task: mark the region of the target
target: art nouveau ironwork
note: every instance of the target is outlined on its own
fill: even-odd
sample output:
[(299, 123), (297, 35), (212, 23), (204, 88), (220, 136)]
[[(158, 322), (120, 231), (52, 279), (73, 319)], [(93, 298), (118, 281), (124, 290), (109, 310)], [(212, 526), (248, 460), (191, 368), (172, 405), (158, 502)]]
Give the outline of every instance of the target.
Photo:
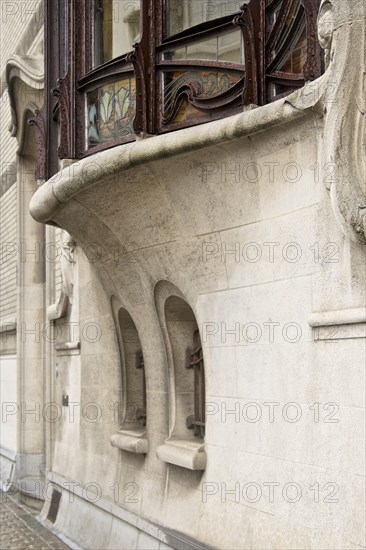
[[(322, 73), (322, 60), (316, 37), (316, 17), (320, 0), (247, 0), (244, 4), (226, 0), (199, 2), (188, 0), (150, 0), (125, 2), (121, 0), (46, 0), (48, 65), (57, 60), (52, 70), (47, 70), (48, 88), (53, 91), (55, 102), (49, 101), (50, 121), (60, 119), (58, 150), (59, 158), (80, 158), (108, 147), (134, 140), (137, 133), (156, 134), (205, 122), (240, 112), (248, 105), (259, 106), (284, 96)], [(53, 129), (52, 138), (54, 144), (56, 134)]]

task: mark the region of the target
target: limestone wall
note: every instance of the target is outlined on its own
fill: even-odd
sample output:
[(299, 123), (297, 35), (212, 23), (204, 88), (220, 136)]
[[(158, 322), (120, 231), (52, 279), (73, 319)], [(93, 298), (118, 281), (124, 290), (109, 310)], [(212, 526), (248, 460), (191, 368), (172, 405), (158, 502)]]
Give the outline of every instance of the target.
[[(220, 548), (351, 548), (362, 544), (363, 502), (362, 463), (365, 448), (362, 434), (364, 326), (356, 316), (365, 299), (363, 246), (349, 242), (336, 224), (326, 188), (321, 180), (318, 148), (320, 133), (316, 117), (311, 114), (299, 120), (282, 124), (253, 135), (166, 159), (157, 159), (110, 177), (80, 192), (53, 218), (73, 235), (78, 241), (80, 355), (58, 357), (58, 378), (54, 380), (58, 404), (65, 393), (76, 406), (62, 407), (62, 419), (57, 423), (54, 460), (49, 480), (64, 492), (55, 526), (86, 547), (132, 547), (142, 548), (148, 528), (135, 518), (142, 517), (154, 531), (156, 548), (172, 543), (167, 530), (174, 529), (208, 545)], [(172, 432), (172, 416), (181, 414), (171, 398), (168, 351), (162, 333), (161, 307), (155, 300), (155, 286), (163, 280), (178, 288), (195, 313), (203, 344), (207, 393), (206, 470), (200, 473), (158, 460), (156, 452)], [(117, 296), (136, 324), (144, 354), (147, 386), (147, 456), (130, 453), (111, 446), (110, 439), (121, 425), (115, 409), (123, 406), (121, 363), (110, 302), (111, 296)], [(330, 326), (320, 317), (338, 314), (338, 321)], [(122, 533), (132, 533), (125, 545)]]
[[(324, 76), (289, 97), (227, 119), (117, 147), (68, 165), (36, 191), (30, 206), (32, 214), (40, 222), (57, 224), (77, 241), (72, 261), (64, 262), (62, 314), (53, 316), (54, 330), (62, 336), (50, 358), (48, 389), (59, 415), (52, 425), (52, 456), (47, 477), (51, 495), (46, 501), (42, 517), (85, 548), (130, 548), (317, 549), (356, 548), (364, 546), (364, 423), (365, 269), (364, 136), (365, 0), (322, 1), (318, 28), (329, 65)], [(192, 398), (191, 386), (183, 392), (186, 373), (183, 366), (188, 326), (199, 328), (203, 349), (206, 392), (206, 432), (204, 441), (186, 433), (185, 422)], [(137, 345), (124, 338), (115, 308), (127, 311), (136, 327), (143, 354), (146, 378), (146, 429), (133, 415), (133, 427), (126, 429), (130, 361), (125, 359)], [(166, 303), (169, 298), (184, 300), (194, 313), (195, 320), (170, 309), (168, 320)]]

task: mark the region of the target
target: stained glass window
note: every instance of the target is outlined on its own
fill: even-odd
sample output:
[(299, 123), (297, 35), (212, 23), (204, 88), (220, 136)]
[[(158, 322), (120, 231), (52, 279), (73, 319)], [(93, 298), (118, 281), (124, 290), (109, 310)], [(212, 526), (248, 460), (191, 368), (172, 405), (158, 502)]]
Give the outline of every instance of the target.
[(208, 71), (190, 70), (185, 72), (181, 71), (176, 71), (166, 72), (164, 76), (164, 122), (180, 122), (187, 121), (194, 118), (207, 116), (207, 111), (214, 109), (214, 105), (210, 101), (214, 102), (217, 97), (227, 94), (229, 90), (233, 90), (237, 84), (241, 82), (243, 78), (243, 74), (238, 71), (224, 71), (216, 70)]
[(87, 108), (87, 144), (88, 148), (92, 147), (105, 142), (123, 137), (133, 133), (133, 121), (135, 114), (136, 94), (135, 85), (135, 81), (133, 77), (128, 77), (116, 82), (105, 84), (86, 94)]
[[(302, 87), (306, 81), (316, 79), (324, 71), (322, 54), (317, 39), (316, 19), (321, 0), (46, 0), (45, 7), (48, 59), (54, 68), (47, 67), (47, 97), (51, 97), (47, 109), (52, 128), (52, 163), (56, 166), (55, 158), (80, 158), (111, 146), (135, 140), (137, 135), (159, 134), (235, 114), (251, 105), (260, 106)], [(60, 132), (55, 127), (59, 118)]]

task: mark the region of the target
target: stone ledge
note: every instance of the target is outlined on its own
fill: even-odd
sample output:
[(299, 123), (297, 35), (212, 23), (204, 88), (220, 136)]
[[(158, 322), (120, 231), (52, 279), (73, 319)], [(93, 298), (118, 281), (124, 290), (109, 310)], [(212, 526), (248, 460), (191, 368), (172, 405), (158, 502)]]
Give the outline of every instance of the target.
[(314, 331), (315, 336), (314, 341), (335, 341), (345, 339), (366, 338), (366, 308), (356, 308), (351, 309), (338, 310), (316, 313), (311, 316), (308, 321), (310, 326)]
[(315, 313), (311, 315), (308, 322), (311, 327), (327, 326), (342, 325), (346, 325), (362, 323), (366, 322), (366, 308), (355, 308), (353, 309), (347, 309), (330, 311)]
[(115, 434), (112, 435), (110, 439), (112, 445), (122, 450), (138, 454), (147, 454), (148, 450), (148, 441), (146, 438), (146, 431), (143, 427), (142, 429), (128, 430), (120, 430)]
[(55, 347), (56, 355), (59, 356), (63, 356), (80, 355), (81, 351), (81, 345), (80, 341), (76, 341), (78, 342), (62, 342), (56, 345)]
[(164, 444), (158, 447), (156, 452), (159, 459), (162, 461), (179, 466), (192, 470), (205, 470), (207, 461), (207, 455), (204, 449), (204, 443), (201, 439), (196, 441), (187, 439), (167, 439)]
[(69, 303), (69, 301), (67, 295), (63, 292), (61, 292), (60, 297), (58, 302), (50, 305), (47, 309), (47, 316), (48, 320), (52, 321), (57, 320), (65, 316)]
[(17, 322), (15, 318), (16, 317), (3, 317), (5, 318), (0, 318), (0, 332), (13, 332), (17, 330)]
[(9, 460), (15, 462), (17, 454), (17, 451), (15, 450), (7, 449), (9, 448), (0, 445), (0, 456), (3, 457), (4, 457)]

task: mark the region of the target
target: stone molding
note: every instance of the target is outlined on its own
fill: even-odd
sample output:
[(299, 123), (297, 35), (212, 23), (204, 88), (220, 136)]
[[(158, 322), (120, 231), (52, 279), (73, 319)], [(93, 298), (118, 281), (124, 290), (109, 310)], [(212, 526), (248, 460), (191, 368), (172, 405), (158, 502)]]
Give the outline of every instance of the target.
[(78, 161), (60, 171), (41, 186), (33, 196), (30, 206), (31, 215), (39, 222), (48, 223), (59, 213), (68, 202), (80, 193), (90, 188), (102, 180), (141, 165), (150, 161), (174, 157), (179, 154), (187, 153), (255, 134), (278, 125), (285, 124), (305, 116), (311, 115), (317, 103), (313, 88), (313, 82), (286, 98), (259, 108), (244, 112), (238, 115), (190, 128), (179, 130), (165, 135), (161, 135), (114, 147)]
[[(17, 108), (16, 96), (14, 86), (14, 79), (18, 78), (32, 89), (37, 90), (43, 90), (44, 86), (44, 60), (42, 56), (21, 56), (15, 55), (7, 61), (6, 70), (6, 78), (10, 100), (11, 116), (11, 122), (9, 130), (12, 137), (16, 136), (20, 128), (21, 122)], [(20, 139), (18, 143), (22, 143)], [(33, 112), (35, 115), (35, 108)]]
[(0, 445), (0, 456), (3, 457), (4, 457), (9, 460), (15, 462), (17, 455), (17, 451), (9, 449), (7, 447)]
[(51, 321), (59, 319), (66, 316), (68, 310), (69, 302), (67, 294), (63, 291), (61, 291), (60, 296), (58, 302), (50, 305), (47, 309), (47, 318)]
[(13, 332), (17, 330), (17, 322), (15, 318), (16, 317), (8, 317), (6, 318), (0, 318), (0, 333), (3, 332)]
[(206, 470), (207, 456), (205, 449), (204, 442), (199, 440), (177, 439), (171, 438), (166, 440), (164, 444), (158, 447), (156, 453), (159, 459), (162, 461), (192, 470)]
[(147, 454), (148, 450), (148, 441), (146, 437), (146, 432), (145, 427), (141, 429), (120, 429), (117, 433), (112, 435), (110, 439), (112, 445), (122, 450), (138, 454)]
[(315, 313), (309, 318), (309, 324), (314, 331), (315, 341), (335, 341), (343, 339), (366, 338), (366, 312), (365, 308), (354, 308), (352, 309), (337, 310)]
[(351, 309), (338, 310), (315, 313), (311, 316), (309, 320), (309, 324), (311, 327), (322, 326), (331, 326), (343, 324), (353, 324), (366, 323), (366, 310), (363, 308), (355, 308)]
[[(44, 181), (45, 175), (46, 151), (46, 126), (44, 104), (44, 58), (40, 55), (33, 55), (21, 56), (15, 55), (7, 61), (6, 70), (6, 78), (10, 102), (11, 118), (9, 129), (11, 136), (17, 138), (18, 146), (17, 154), (29, 154), (29, 148), (37, 151), (30, 154), (36, 158), (36, 179), (39, 184)], [(29, 126), (33, 126), (35, 139), (29, 141)]]
[(329, 182), (324, 173), (324, 182), (330, 193), (333, 210), (337, 221), (345, 234), (354, 241), (366, 244), (366, 167), (365, 163), (366, 123), (366, 64), (366, 0), (322, 0), (318, 20), (318, 29), (320, 44), (325, 50), (328, 67), (326, 73), (327, 86), (323, 89), (322, 104), (324, 116), (324, 126), (322, 160), (322, 168), (334, 165), (334, 175)]

